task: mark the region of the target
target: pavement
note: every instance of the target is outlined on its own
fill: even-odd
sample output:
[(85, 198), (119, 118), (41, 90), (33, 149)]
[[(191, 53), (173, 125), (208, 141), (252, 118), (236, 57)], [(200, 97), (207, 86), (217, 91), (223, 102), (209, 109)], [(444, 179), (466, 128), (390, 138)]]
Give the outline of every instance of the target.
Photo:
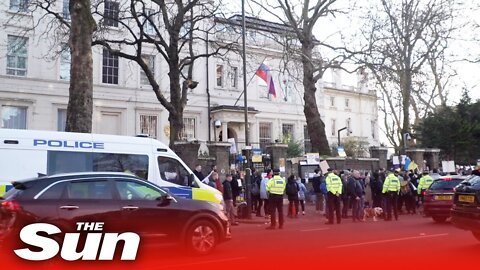
[[(460, 230), (447, 223), (438, 224), (420, 215), (401, 215), (398, 221), (370, 220), (355, 223), (350, 219), (343, 219), (341, 224), (326, 225), (324, 216), (314, 212), (313, 205), (307, 205), (306, 215), (295, 219), (287, 218), (283, 229), (266, 230), (266, 219), (253, 216), (251, 220), (240, 220), (240, 225), (232, 227), (232, 239), (219, 245), (213, 254), (205, 256), (193, 256), (183, 249), (171, 249), (139, 250), (136, 261), (118, 263), (78, 262), (79, 269), (91, 269), (91, 265), (98, 267), (93, 269), (143, 269), (148, 270), (167, 269), (222, 270), (231, 268), (236, 269), (345, 269), (349, 268), (375, 270), (395, 269), (433, 269), (437, 270), (466, 269), (478, 269), (478, 260), (480, 252), (480, 242), (475, 239), (470, 232)], [(42, 269), (33, 263), (31, 267), (15, 269)], [(73, 269), (70, 263), (68, 269)]]

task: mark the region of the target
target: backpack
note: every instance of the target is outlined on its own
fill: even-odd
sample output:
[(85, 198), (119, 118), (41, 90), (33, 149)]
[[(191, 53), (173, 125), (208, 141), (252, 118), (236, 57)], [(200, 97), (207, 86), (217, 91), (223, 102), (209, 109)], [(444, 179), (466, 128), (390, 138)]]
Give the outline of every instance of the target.
[(322, 194), (327, 194), (328, 192), (326, 184), (325, 180), (324, 182), (323, 180), (320, 184), (320, 190)]
[(286, 194), (292, 196), (297, 195), (299, 190), (298, 184), (296, 182), (294, 183), (288, 183), (286, 187)]

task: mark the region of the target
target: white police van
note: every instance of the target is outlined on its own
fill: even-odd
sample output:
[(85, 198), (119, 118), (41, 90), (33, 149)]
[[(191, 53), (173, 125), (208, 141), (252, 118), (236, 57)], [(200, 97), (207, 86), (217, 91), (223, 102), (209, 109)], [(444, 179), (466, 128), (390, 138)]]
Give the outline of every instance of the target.
[(222, 196), (221, 192), (201, 182), (184, 163), (169, 147), (157, 140), (150, 138), (80, 133), (28, 130), (0, 129), (0, 196), (10, 189), (12, 181), (44, 175), (50, 175), (59, 173), (100, 171), (117, 172), (129, 172), (167, 189), (175, 195), (196, 200), (203, 200), (218, 203), (222, 203)]

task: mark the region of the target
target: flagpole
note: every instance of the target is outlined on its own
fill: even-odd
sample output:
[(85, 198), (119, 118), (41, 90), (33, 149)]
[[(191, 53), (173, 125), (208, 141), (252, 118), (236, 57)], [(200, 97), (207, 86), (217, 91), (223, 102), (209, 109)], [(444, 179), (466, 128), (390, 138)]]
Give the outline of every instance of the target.
[[(239, 96), (234, 104), (234, 106), (236, 106), (238, 102), (243, 95), (244, 91), (246, 91), (246, 87), (244, 87), (244, 89)], [(251, 77), (247, 84), (247, 88), (248, 86), (256, 75), (256, 71)], [(267, 57), (264, 57), (264, 58), (261, 63), (256, 70), (258, 70), (263, 63), (264, 63)], [(246, 78), (246, 75), (245, 76)]]
[(250, 155), (251, 151), (249, 139), (248, 113), (247, 96), (247, 87), (246, 64), (246, 33), (245, 10), (245, 0), (242, 0), (242, 40), (243, 54), (243, 76), (244, 108), (245, 128), (245, 145), (246, 165), (245, 172), (246, 196), (247, 209), (246, 218), (251, 220), (252, 203), (251, 192), (251, 164)]
[(246, 63), (246, 32), (245, 11), (245, 0), (242, 0), (242, 45), (243, 51), (242, 49), (243, 61), (243, 88), (244, 100), (244, 104), (245, 136), (245, 145), (249, 147), (249, 138), (248, 117), (247, 92)]

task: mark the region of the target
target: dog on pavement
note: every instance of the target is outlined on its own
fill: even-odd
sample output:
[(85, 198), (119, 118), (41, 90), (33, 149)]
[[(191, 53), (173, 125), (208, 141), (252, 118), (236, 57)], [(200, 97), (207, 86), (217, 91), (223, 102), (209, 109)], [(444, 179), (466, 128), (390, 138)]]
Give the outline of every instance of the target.
[(381, 216), (383, 212), (383, 209), (379, 207), (374, 207), (376, 208), (365, 208), (364, 210), (364, 214), (363, 221), (366, 221), (367, 218), (373, 218), (373, 221), (377, 221), (377, 217)]

